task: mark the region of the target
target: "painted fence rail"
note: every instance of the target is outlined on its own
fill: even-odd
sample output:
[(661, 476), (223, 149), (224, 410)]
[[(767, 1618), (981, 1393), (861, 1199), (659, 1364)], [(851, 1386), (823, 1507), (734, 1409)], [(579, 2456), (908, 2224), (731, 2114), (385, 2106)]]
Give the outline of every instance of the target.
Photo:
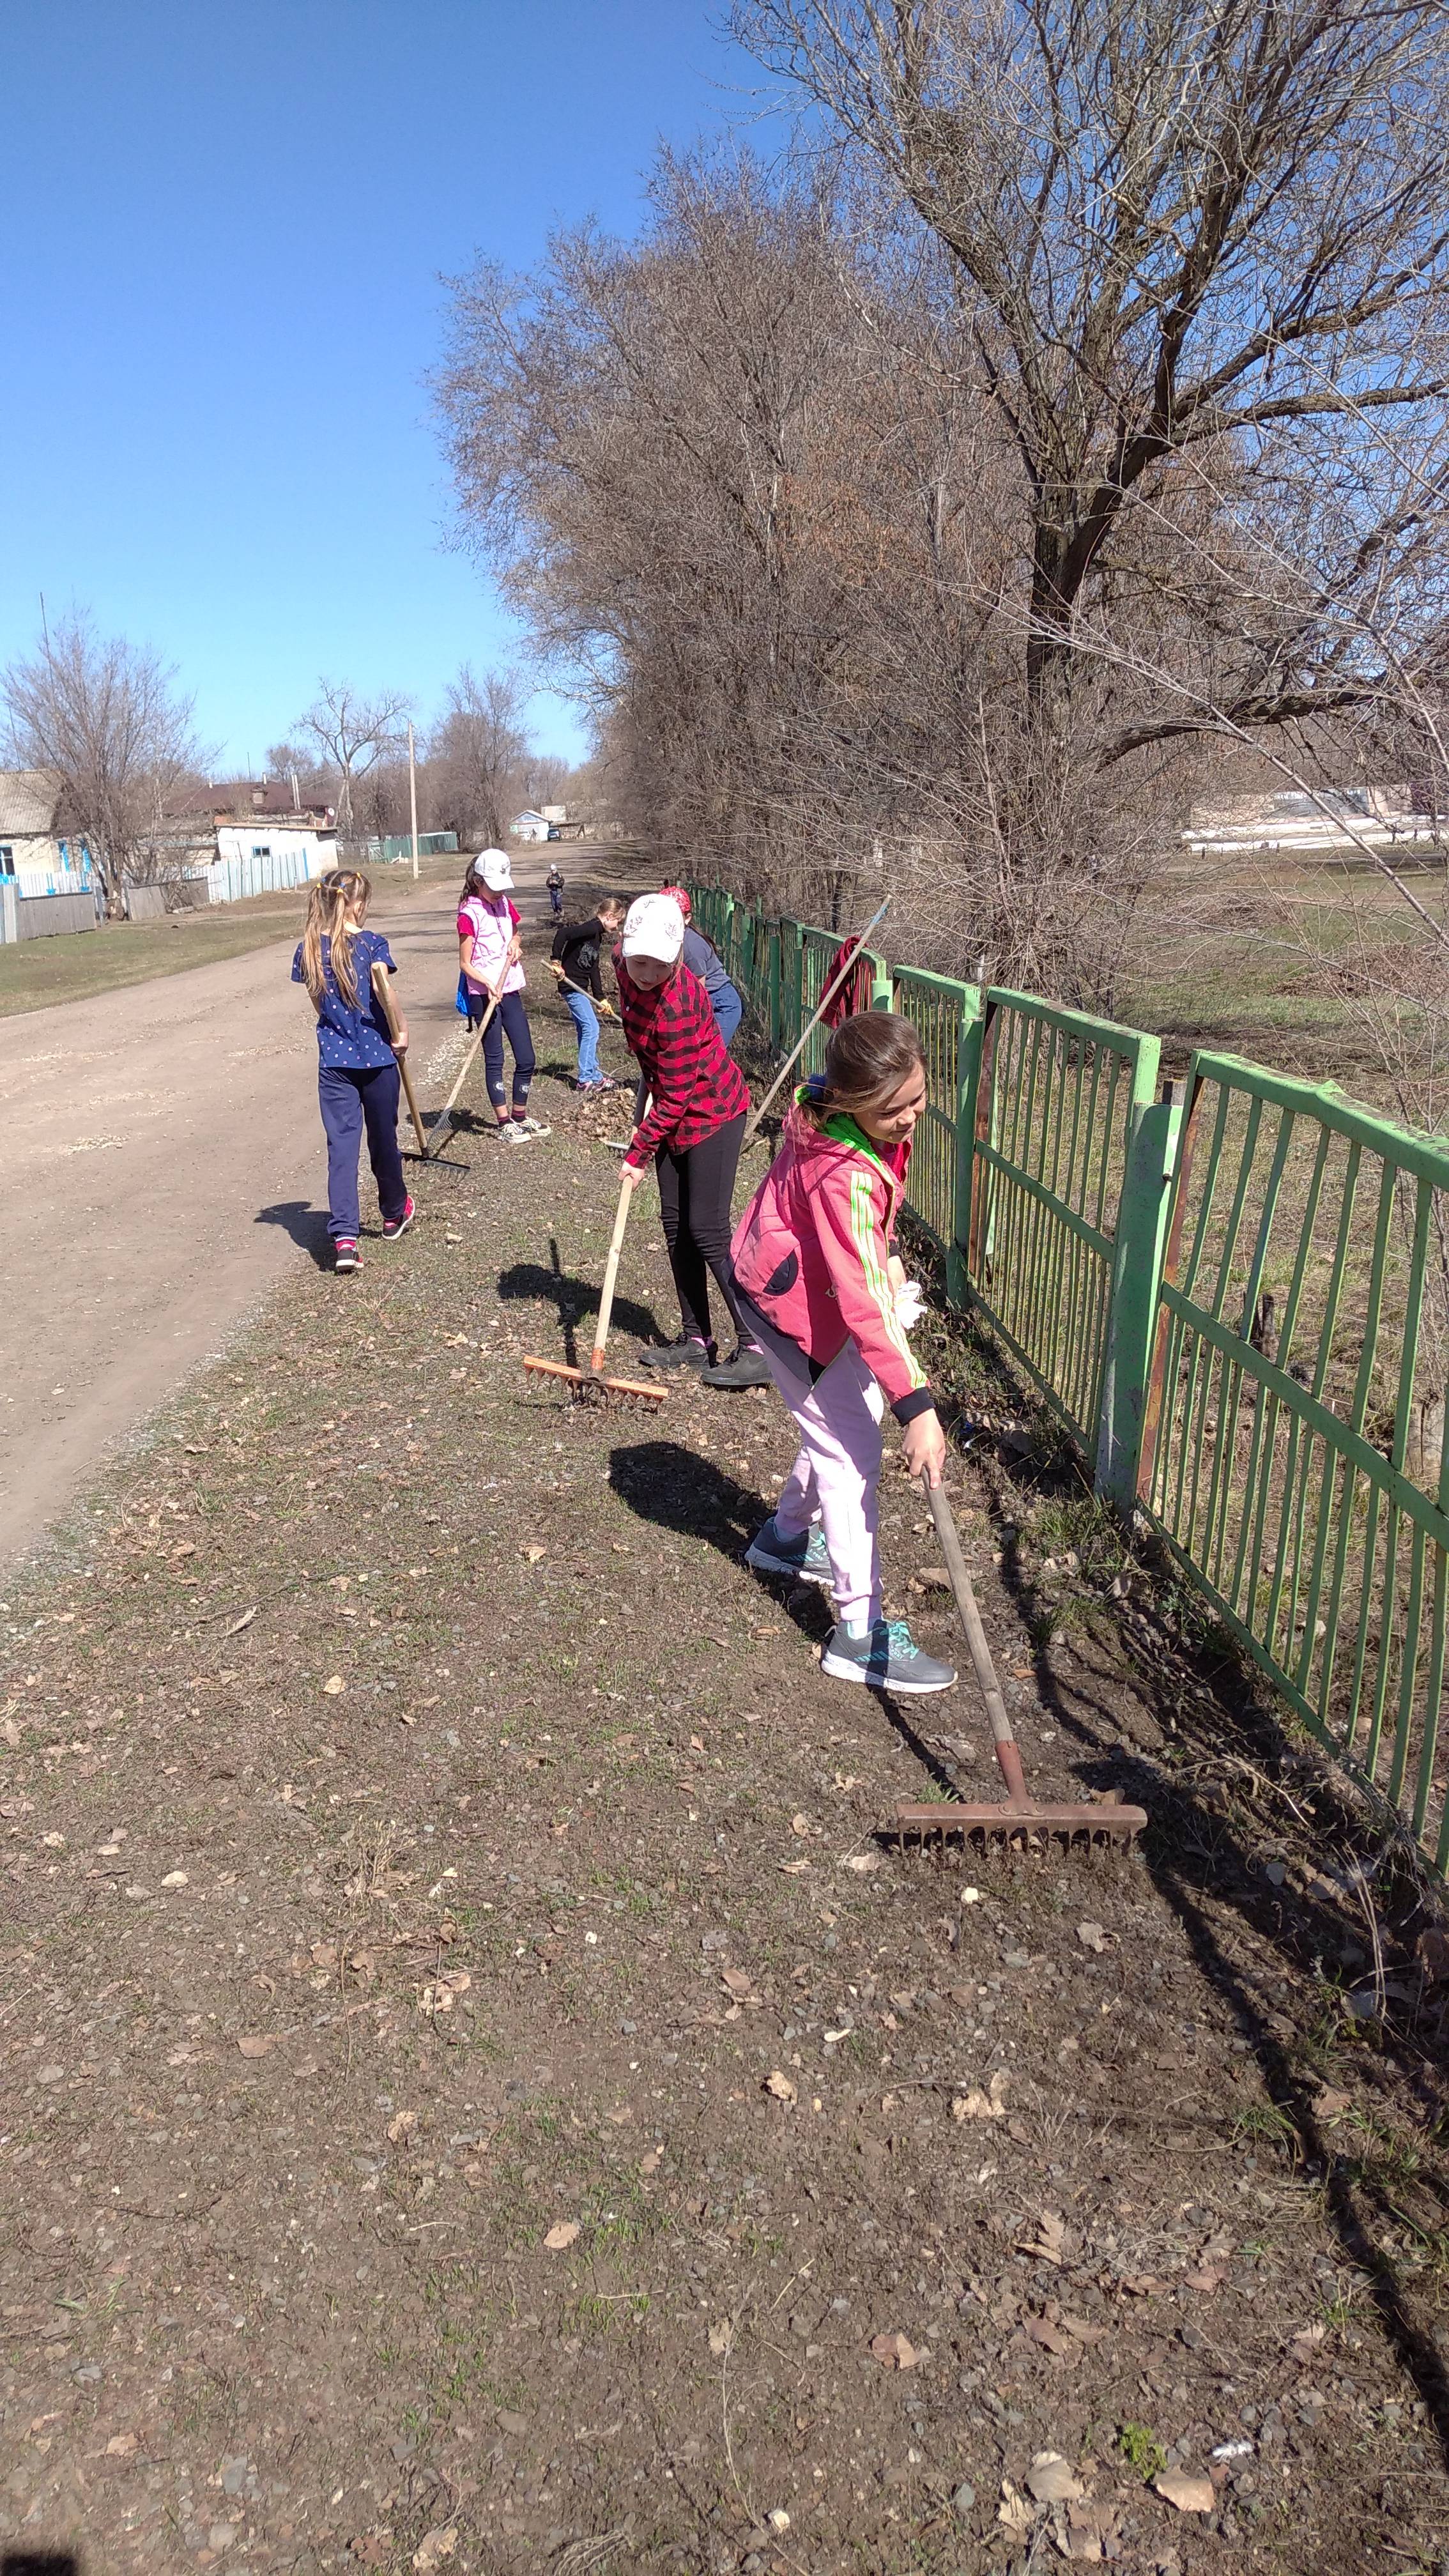
[[(1162, 1087), (1156, 1038), (1025, 994), (962, 983), (870, 957), (851, 979), (850, 1007), (892, 1007), (914, 1021), (927, 1059), (928, 1107), (913, 1150), (908, 1203), (942, 1258), (948, 1300), (978, 1316), (1082, 1448), (1100, 1496), (1145, 1522), (1303, 1719), (1442, 1878), (1449, 1877), (1449, 1803), (1438, 1738), (1449, 1623), (1449, 1451), (1444, 1438), (1449, 1346), (1449, 1147), (1363, 1111), (1340, 1094), (1207, 1050), (1193, 1056), (1186, 1085)], [(779, 1059), (797, 1042), (843, 946), (840, 935), (767, 915), (716, 888), (692, 889), (696, 920), (730, 964), (761, 1044)], [(809, 1042), (806, 1069), (823, 1059), (824, 1031)]]

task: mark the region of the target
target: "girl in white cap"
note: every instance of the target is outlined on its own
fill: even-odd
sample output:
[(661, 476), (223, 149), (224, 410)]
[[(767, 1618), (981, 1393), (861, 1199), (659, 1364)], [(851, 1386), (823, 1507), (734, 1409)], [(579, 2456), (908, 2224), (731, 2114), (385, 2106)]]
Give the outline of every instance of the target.
[[(741, 1334), (729, 1266), (731, 1199), (749, 1104), (747, 1085), (723, 1044), (704, 986), (682, 961), (684, 922), (678, 904), (665, 894), (642, 896), (629, 908), (615, 960), (624, 1033), (652, 1100), (624, 1155), (623, 1178), (634, 1186), (654, 1159), (659, 1186), (662, 1226), (681, 1311), (681, 1333), (676, 1343), (640, 1350), (641, 1363), (653, 1368), (690, 1367), (708, 1386), (731, 1391), (770, 1383), (770, 1371), (747, 1331)], [(709, 1290), (711, 1276), (737, 1331), (738, 1346), (730, 1360), (718, 1360), (711, 1328)]]
[[(470, 1029), (482, 1022), (492, 993), (499, 991), (498, 1005), (483, 1034), (483, 1053), (487, 1090), (504, 1140), (516, 1144), (551, 1132), (528, 1114), (527, 1102), (536, 1061), (523, 995), (525, 985), (518, 912), (509, 899), (513, 884), (510, 859), (504, 851), (488, 848), (471, 861), (460, 898), (456, 924)], [(505, 1034), (513, 1055), (512, 1105), (503, 1076), (503, 1049)]]

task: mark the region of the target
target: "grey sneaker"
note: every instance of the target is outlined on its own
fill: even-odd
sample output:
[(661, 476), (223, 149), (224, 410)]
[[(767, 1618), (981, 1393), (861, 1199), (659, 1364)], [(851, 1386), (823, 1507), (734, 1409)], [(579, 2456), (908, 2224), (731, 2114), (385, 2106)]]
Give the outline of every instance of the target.
[(829, 1590), (832, 1578), (822, 1530), (818, 1523), (796, 1536), (780, 1536), (773, 1516), (755, 1536), (746, 1552), (745, 1563), (759, 1573), (791, 1576)]
[(955, 1668), (930, 1657), (915, 1644), (906, 1621), (882, 1619), (863, 1638), (851, 1638), (842, 1623), (835, 1627), (822, 1655), (821, 1671), (830, 1677), (907, 1695), (925, 1695), (953, 1688), (957, 1678)]
[(551, 1136), (551, 1127), (529, 1114), (521, 1120), (515, 1119), (514, 1123), (526, 1136), (541, 1140)]

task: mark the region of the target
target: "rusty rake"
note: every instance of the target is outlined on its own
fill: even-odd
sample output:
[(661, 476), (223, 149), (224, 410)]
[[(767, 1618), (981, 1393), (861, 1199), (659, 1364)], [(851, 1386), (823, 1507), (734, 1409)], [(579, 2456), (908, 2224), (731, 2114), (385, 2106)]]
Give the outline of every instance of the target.
[(604, 1374), (605, 1353), (621, 1252), (634, 1185), (627, 1177), (621, 1181), (618, 1206), (606, 1264), (595, 1338), (587, 1369), (534, 1355), (524, 1356), (523, 1367), (527, 1374), (566, 1382), (575, 1400), (584, 1403), (616, 1402), (652, 1411), (665, 1400), (666, 1387)]
[(1003, 1803), (904, 1803), (896, 1809), (892, 1825), (902, 1846), (910, 1835), (923, 1842), (957, 1834), (1009, 1841), (1097, 1840), (1128, 1843), (1149, 1822), (1142, 1808), (1117, 1802), (1042, 1804), (1028, 1796), (1019, 1753), (949, 1503), (943, 1488), (922, 1479), (979, 1688), (984, 1700), (1007, 1796)]

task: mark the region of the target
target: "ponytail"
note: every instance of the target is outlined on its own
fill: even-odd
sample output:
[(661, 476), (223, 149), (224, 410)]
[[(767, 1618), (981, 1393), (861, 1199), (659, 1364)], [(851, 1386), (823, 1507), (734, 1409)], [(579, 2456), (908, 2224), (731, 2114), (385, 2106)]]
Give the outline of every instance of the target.
[(356, 972), (351, 952), (351, 930), (365, 919), (371, 896), (370, 880), (358, 870), (333, 869), (311, 884), (302, 945), (302, 976), (315, 1008), (320, 1009), (325, 987), (324, 938), (329, 942), (328, 964), (341, 997), (348, 1008), (357, 1008)]

